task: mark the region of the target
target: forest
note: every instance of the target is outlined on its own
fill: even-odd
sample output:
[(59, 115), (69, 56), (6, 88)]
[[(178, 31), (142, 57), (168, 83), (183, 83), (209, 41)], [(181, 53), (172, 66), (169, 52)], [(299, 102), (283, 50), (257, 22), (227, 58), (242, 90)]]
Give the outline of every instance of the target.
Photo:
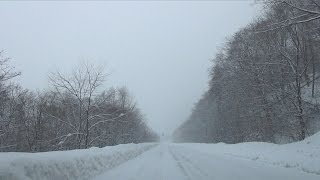
[(256, 2), (265, 9), (256, 20), (241, 29), (227, 39), (213, 59), (210, 69), (208, 89), (194, 106), (191, 115), (174, 133), (175, 142), (198, 142), (215, 143), (219, 142), (234, 143), (253, 141), (284, 143), (302, 140), (320, 130), (319, 92), (320, 62), (320, 20), (320, 2), (316, 0), (270, 0)]
[(101, 147), (127, 143), (136, 143), (157, 141), (159, 137), (155, 132), (148, 127), (145, 116), (139, 108), (126, 87), (116, 88), (112, 87), (105, 89), (105, 82), (109, 75), (105, 73), (103, 68), (88, 62), (82, 62), (69, 73), (65, 73), (57, 70), (48, 74), (50, 87), (46, 90), (38, 91), (29, 90), (22, 87), (14, 81), (15, 77), (22, 75), (14, 67), (10, 65), (10, 58), (5, 57), (3, 50), (0, 54), (0, 152), (12, 151), (23, 152), (38, 152), (60, 150), (83, 149), (94, 147)]

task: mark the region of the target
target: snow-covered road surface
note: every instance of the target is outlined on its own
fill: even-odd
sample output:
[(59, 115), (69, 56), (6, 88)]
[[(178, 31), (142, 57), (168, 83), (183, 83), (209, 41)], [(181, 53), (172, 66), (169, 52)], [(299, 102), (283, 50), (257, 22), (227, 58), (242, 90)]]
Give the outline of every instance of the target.
[(186, 144), (161, 143), (160, 145), (145, 152), (139, 156), (124, 163), (94, 178), (94, 180), (105, 180), (109, 179), (126, 180), (141, 180), (145, 179), (160, 180), (166, 180), (170, 179), (177, 180), (254, 180), (284, 180), (288, 179), (293, 180), (319, 180), (320, 176), (315, 174), (303, 172), (293, 168), (288, 168), (272, 165), (258, 161), (240, 158), (233, 156), (219, 154), (209, 153), (192, 148)]
[(154, 143), (126, 144), (101, 148), (94, 148), (77, 150), (34, 153), (4, 152), (0, 152), (0, 180), (86, 180), (90, 179), (97, 180), (162, 180), (193, 180), (268, 180), (320, 180), (320, 132), (302, 141), (289, 144), (280, 145), (276, 144), (259, 142), (250, 142), (235, 144), (229, 144), (219, 143), (215, 144), (193, 143), (178, 144), (170, 143)]

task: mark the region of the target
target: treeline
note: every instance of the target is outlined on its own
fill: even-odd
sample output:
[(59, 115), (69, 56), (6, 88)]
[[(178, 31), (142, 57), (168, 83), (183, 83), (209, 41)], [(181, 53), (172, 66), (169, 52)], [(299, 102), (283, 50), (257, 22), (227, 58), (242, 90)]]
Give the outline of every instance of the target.
[(320, 67), (320, 20), (320, 0), (275, 0), (271, 1), (260, 1), (266, 11), (255, 22), (248, 25), (237, 32), (226, 42), (214, 59), (210, 74), (209, 88), (195, 106), (189, 119), (174, 132), (174, 139), (179, 142), (220, 142), (235, 143), (249, 141), (260, 141), (277, 143), (301, 140), (319, 130), (319, 124), (320, 112), (318, 108), (319, 91), (317, 91)]
[(135, 143), (157, 141), (158, 137), (147, 125), (143, 115), (126, 88), (111, 88), (104, 90), (103, 86), (106, 76), (102, 69), (88, 63), (83, 63), (69, 74), (63, 74), (59, 71), (49, 74), (50, 84), (50, 89), (39, 92), (35, 92), (25, 89), (11, 81), (11, 79), (21, 74), (9, 65), (8, 58), (0, 57), (0, 151), (12, 151), (35, 152), (58, 150), (80, 149), (92, 147), (101, 147), (123, 143)]

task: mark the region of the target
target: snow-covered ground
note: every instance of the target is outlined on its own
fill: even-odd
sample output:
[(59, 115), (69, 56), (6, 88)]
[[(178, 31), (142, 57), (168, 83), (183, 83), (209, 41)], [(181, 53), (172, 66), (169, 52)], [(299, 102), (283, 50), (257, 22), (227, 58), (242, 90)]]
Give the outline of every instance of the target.
[(255, 180), (283, 179), (298, 180), (320, 180), (320, 132), (303, 141), (290, 144), (280, 145), (254, 142), (250, 143), (243, 143), (231, 145), (221, 143), (217, 144), (197, 144), (193, 143), (179, 144), (170, 143), (150, 144), (131, 144), (102, 148), (92, 148), (88, 150), (78, 150), (63, 152), (59, 152), (37, 153), (33, 154), (27, 153), (0, 153), (0, 179), (57, 179), (61, 180), (68, 179), (86, 179), (103, 180), (107, 179), (134, 180), (150, 179), (157, 180), (173, 179), (178, 180), (183, 179), (210, 180), (215, 179), (224, 180), (234, 180), (238, 179)]
[(101, 148), (92, 148), (85, 150), (57, 151), (55, 152), (33, 153), (0, 153), (0, 180), (70, 180), (87, 179), (104, 172), (139, 155), (157, 145), (153, 143), (145, 144), (130, 144)]
[(233, 145), (229, 145), (221, 143), (217, 144), (196, 144), (188, 143), (182, 144), (164, 143), (121, 165), (96, 177), (95, 180), (114, 179), (128, 179), (132, 180), (149, 179), (158, 180), (173, 179), (177, 180), (181, 179), (212, 180), (210, 179), (229, 180), (243, 179), (250, 180), (265, 180), (274, 179), (282, 180), (286, 179), (295, 180), (320, 180), (320, 132), (312, 136), (301, 142), (283, 145), (279, 145), (267, 143), (242, 143)]
[(162, 143), (162, 144), (123, 164), (94, 178), (93, 180), (120, 179), (121, 180), (165, 180), (169, 179), (180, 180), (211, 180), (215, 179), (220, 180), (287, 180), (319, 180), (320, 176), (293, 169), (276, 166), (261, 162), (244, 159), (220, 153), (217, 154), (209, 151), (216, 145), (201, 145), (197, 147), (199, 144), (169, 144)]
[(264, 164), (273, 166), (281, 168), (287, 168), (292, 169), (310, 174), (318, 175), (320, 180), (320, 132), (312, 136), (307, 138), (303, 141), (289, 144), (280, 145), (268, 143), (255, 142), (234, 144), (233, 145), (221, 143), (215, 144), (181, 144), (180, 146), (186, 147), (200, 152), (207, 153), (213, 155), (223, 156), (238, 159), (248, 160), (251, 161), (255, 161), (260, 164)]

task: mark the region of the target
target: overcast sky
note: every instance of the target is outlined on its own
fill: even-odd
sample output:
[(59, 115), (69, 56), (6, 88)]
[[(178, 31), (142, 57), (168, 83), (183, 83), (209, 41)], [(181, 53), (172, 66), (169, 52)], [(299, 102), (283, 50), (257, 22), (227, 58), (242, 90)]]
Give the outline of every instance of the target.
[(22, 72), (22, 76), (18, 79), (22, 86), (30, 89), (37, 90), (47, 88), (47, 73), (57, 68), (70, 72), (82, 57), (98, 64), (105, 64), (107, 72), (112, 72), (106, 83), (106, 87), (115, 86), (127, 86), (137, 101), (139, 106), (146, 115), (149, 124), (156, 132), (169, 134), (188, 117), (193, 106), (207, 88), (208, 72), (213, 57), (226, 38), (245, 25), (252, 21), (257, 14), (257, 6), (251, 1), (241, 1), (206, 1), (202, 2), (178, 1), (171, 2), (163, 1), (105, 2), (101, 1), (93, 2), (49, 2), (0, 2), (0, 49), (5, 50), (5, 55), (12, 58), (12, 63)]

